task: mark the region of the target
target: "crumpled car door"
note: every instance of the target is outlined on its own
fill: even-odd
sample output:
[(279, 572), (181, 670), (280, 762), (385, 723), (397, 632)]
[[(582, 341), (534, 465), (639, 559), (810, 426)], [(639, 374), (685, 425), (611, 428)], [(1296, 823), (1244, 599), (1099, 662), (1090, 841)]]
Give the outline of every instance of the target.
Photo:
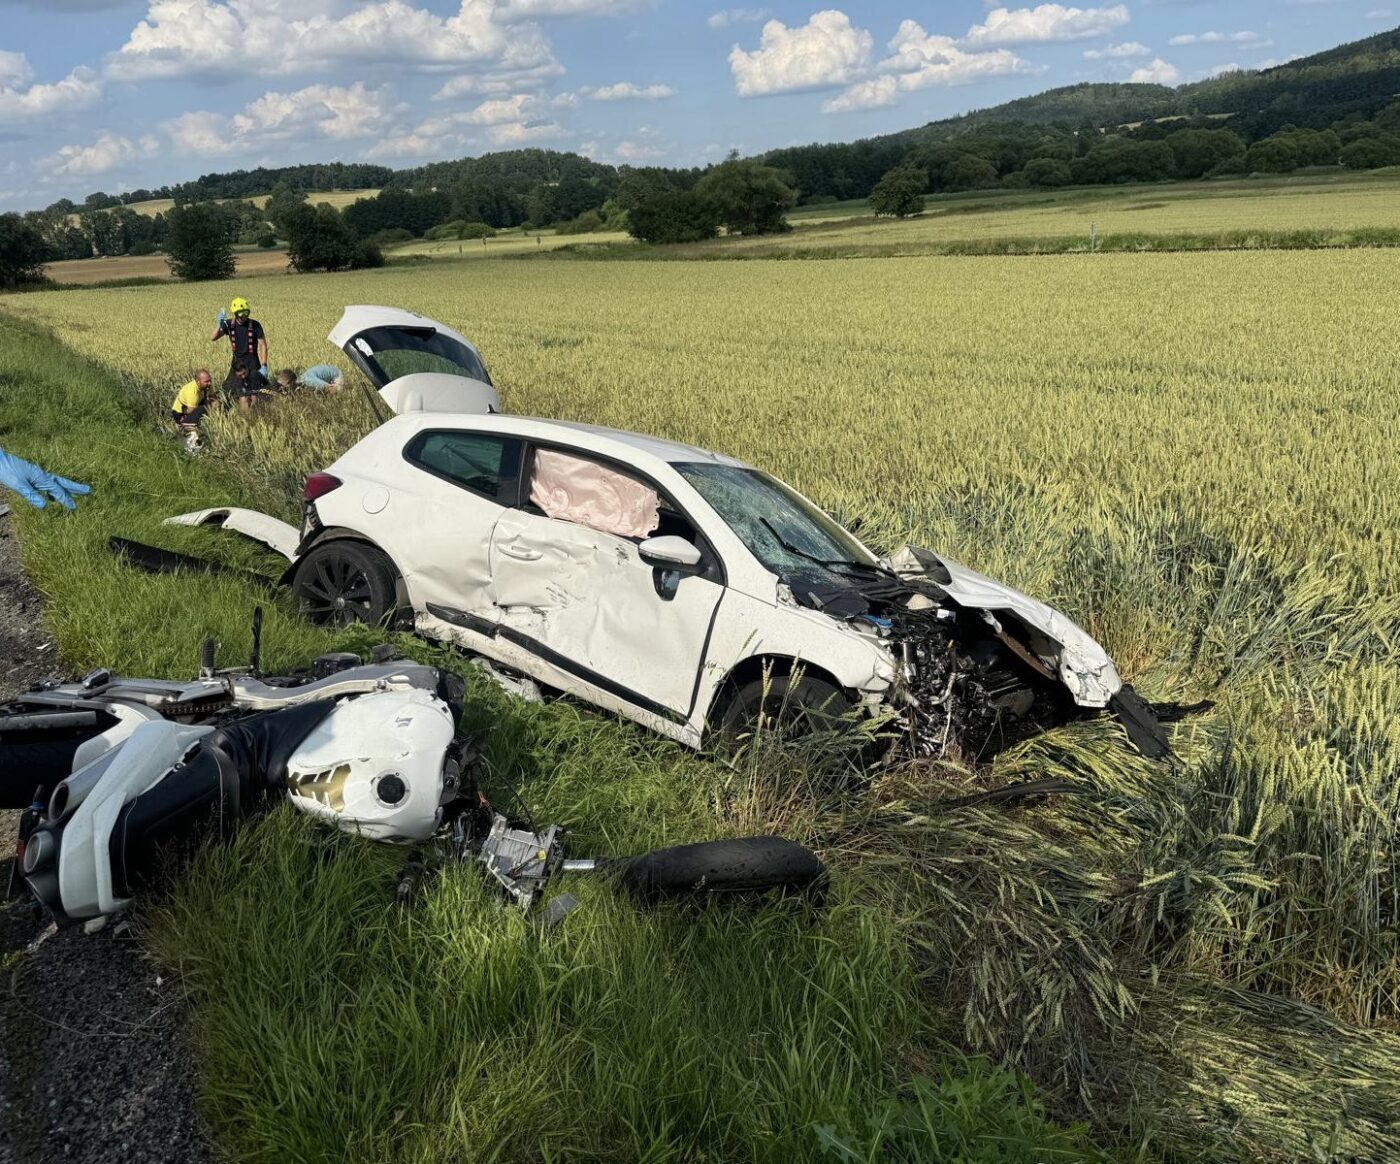
[(496, 524), (490, 546), (491, 590), (499, 624), (513, 639), (555, 665), (642, 708), (678, 721), (690, 716), (712, 620), (723, 592), (721, 585), (701, 576), (682, 576), (669, 599), (658, 593), (655, 568), (643, 562), (633, 541), (571, 522), (509, 509)]

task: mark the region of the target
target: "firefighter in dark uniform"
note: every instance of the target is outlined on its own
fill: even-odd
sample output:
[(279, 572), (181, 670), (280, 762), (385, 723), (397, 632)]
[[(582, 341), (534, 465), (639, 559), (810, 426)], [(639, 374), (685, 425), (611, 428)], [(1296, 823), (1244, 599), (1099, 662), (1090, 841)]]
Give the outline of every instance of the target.
[[(233, 299), (227, 312), (221, 308), (210, 339), (212, 343), (227, 336), (231, 344), (232, 358), (230, 369), (223, 385), (225, 396), (237, 399), (240, 411), (249, 412), (258, 394), (266, 388), (268, 368), (268, 344), (261, 324), (251, 317), (250, 307), (246, 299), (239, 297)], [(240, 366), (246, 371), (242, 377), (235, 373)]]

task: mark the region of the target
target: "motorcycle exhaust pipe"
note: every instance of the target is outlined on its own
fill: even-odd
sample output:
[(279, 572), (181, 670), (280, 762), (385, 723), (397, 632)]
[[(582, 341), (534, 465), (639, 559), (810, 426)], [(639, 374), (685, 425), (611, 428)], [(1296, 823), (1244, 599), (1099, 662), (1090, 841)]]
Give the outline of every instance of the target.
[(119, 746), (110, 749), (94, 760), (56, 785), (50, 797), (48, 817), (51, 822), (62, 823), (78, 808), (102, 779), (121, 750)]

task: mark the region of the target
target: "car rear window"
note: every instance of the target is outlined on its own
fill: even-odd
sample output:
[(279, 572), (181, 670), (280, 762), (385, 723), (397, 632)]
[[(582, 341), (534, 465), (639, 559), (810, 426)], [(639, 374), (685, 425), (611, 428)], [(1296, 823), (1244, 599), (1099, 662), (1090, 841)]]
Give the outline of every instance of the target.
[(514, 505), (523, 442), (516, 439), (494, 435), (451, 431), (428, 431), (415, 437), (404, 452), (408, 460), (429, 472), (504, 505)]
[(409, 374), (427, 372), (462, 376), (490, 384), (491, 380), (485, 367), (476, 353), (455, 339), (429, 328), (382, 327), (366, 329), (354, 338), (353, 345), (374, 373), (386, 383)]

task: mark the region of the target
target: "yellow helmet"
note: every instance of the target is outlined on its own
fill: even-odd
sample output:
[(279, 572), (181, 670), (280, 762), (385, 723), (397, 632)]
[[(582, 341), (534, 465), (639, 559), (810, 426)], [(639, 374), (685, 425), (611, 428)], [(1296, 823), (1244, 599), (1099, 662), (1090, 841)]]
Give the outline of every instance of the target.
[(230, 313), (236, 315), (242, 312), (249, 312), (250, 308), (247, 299), (240, 297), (236, 297), (231, 301), (230, 308)]

